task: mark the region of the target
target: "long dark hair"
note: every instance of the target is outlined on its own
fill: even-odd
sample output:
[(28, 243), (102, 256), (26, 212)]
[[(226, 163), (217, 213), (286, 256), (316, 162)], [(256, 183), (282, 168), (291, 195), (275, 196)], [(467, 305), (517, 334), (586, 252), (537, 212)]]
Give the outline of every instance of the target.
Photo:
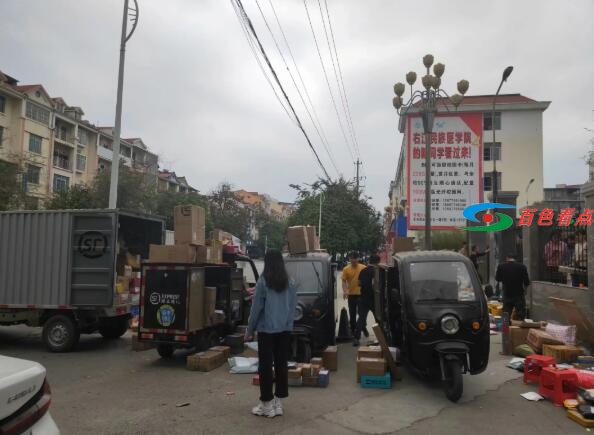
[(273, 289), (278, 292), (281, 292), (287, 289), (289, 281), (288, 275), (286, 271), (282, 254), (279, 250), (271, 249), (265, 253), (264, 268), (262, 275), (266, 282), (267, 287)]

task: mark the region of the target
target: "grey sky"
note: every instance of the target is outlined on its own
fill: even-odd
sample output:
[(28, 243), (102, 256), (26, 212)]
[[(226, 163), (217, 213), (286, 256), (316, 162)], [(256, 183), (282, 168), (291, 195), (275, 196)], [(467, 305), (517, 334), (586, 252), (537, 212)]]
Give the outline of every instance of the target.
[[(545, 187), (560, 183), (583, 183), (588, 173), (583, 161), (591, 136), (584, 127), (594, 128), (594, 105), (590, 86), (594, 73), (594, 29), (590, 21), (594, 13), (594, 2), (588, 0), (556, 1), (430, 1), (420, 2), (328, 0), (341, 66), (364, 167), (366, 192), (379, 210), (387, 203), (388, 185), (394, 174), (401, 141), (392, 104), (392, 85), (412, 69), (422, 72), (421, 56), (429, 52), (446, 65), (443, 89), (454, 90), (456, 82), (463, 78), (470, 80), (470, 94), (490, 94), (496, 90), (503, 69), (510, 64), (516, 68), (501, 93), (521, 93), (534, 99), (553, 101), (544, 115)], [(295, 196), (288, 184), (313, 181), (321, 173), (303, 137), (282, 110), (256, 64), (229, 0), (140, 0), (140, 19), (137, 31), (128, 44), (124, 98), (123, 137), (142, 137), (146, 144), (162, 158), (162, 166), (187, 176), (190, 183), (205, 193), (224, 180), (247, 189), (270, 193), (278, 199), (292, 201)], [(42, 83), (51, 96), (62, 96), (68, 104), (81, 106), (92, 123), (113, 126), (122, 0), (3, 0), (0, 4), (0, 69), (20, 80), (21, 84)], [(325, 131), (338, 168), (347, 177), (353, 177), (355, 168), (340, 131), (301, 0), (273, 0), (278, 14)], [(279, 57), (254, 0), (242, 0), (285, 87), (330, 174), (336, 175)], [(316, 0), (307, 0), (337, 102), (341, 108)], [(278, 40), (282, 40), (268, 0), (258, 0)]]

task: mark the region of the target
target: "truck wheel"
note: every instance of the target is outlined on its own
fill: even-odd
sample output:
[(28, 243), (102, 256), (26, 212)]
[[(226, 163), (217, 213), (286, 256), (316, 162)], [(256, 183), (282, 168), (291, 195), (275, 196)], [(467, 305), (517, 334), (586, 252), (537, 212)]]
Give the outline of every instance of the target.
[(444, 388), (446, 396), (449, 400), (453, 402), (457, 402), (461, 398), (463, 391), (462, 366), (460, 360), (456, 359), (446, 361), (446, 372), (447, 378), (444, 382)]
[(106, 320), (106, 322), (99, 327), (99, 331), (102, 336), (106, 339), (115, 339), (119, 338), (124, 335), (127, 331), (129, 326), (127, 317), (119, 317)]
[(78, 327), (70, 317), (63, 315), (55, 315), (46, 321), (43, 328), (43, 340), (48, 350), (52, 352), (68, 352), (78, 343), (80, 336), (80, 331)]
[(163, 358), (169, 359), (173, 356), (174, 350), (173, 346), (164, 344), (160, 344), (159, 346), (158, 344), (157, 350), (158, 354)]

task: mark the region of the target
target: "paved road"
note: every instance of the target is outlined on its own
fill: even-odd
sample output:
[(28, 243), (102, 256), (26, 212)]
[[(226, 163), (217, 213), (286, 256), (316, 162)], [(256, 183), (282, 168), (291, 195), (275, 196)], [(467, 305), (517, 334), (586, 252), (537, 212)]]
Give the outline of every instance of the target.
[[(282, 434), (372, 434), (385, 433), (408, 434), (465, 434), (509, 432), (525, 435), (582, 434), (584, 430), (566, 418), (563, 411), (546, 402), (530, 403), (518, 395), (535, 388), (524, 386), (518, 379), (519, 374), (505, 367), (506, 360), (498, 355), (498, 336), (494, 340), (490, 367), (483, 375), (465, 377), (465, 395), (459, 404), (452, 404), (445, 399), (438, 385), (426, 383), (405, 372), (405, 378), (391, 390), (363, 390), (355, 382), (355, 349), (349, 344), (341, 345), (339, 351), (339, 371), (332, 373), (329, 389), (292, 388), (286, 404), (286, 415), (272, 420), (254, 417), (248, 413), (259, 397), (257, 387), (251, 386), (251, 375), (231, 375), (225, 366), (206, 374), (185, 370), (185, 358), (180, 354), (170, 361), (161, 360), (154, 351), (132, 352), (129, 334), (120, 340), (106, 341), (97, 335), (83, 337), (78, 351), (66, 354), (46, 354), (40, 339), (40, 329), (18, 327), (0, 328), (0, 353), (38, 361), (46, 366), (53, 393), (51, 412), (64, 434), (243, 434), (247, 433)], [(185, 407), (175, 407), (184, 402), (190, 403)]]

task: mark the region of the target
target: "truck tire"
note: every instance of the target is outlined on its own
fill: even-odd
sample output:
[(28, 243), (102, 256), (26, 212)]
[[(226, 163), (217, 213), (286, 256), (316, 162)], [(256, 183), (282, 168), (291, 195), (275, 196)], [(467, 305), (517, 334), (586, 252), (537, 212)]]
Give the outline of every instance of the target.
[(73, 319), (65, 315), (54, 315), (47, 320), (44, 325), (42, 334), (43, 340), (48, 350), (52, 352), (67, 352), (73, 349), (78, 343), (80, 336), (80, 330), (73, 320)]
[(157, 351), (161, 358), (169, 359), (173, 356), (174, 350), (173, 346), (165, 344), (161, 344), (157, 346)]
[(117, 339), (124, 335), (127, 331), (129, 327), (128, 321), (128, 317), (117, 317), (106, 320), (104, 324), (99, 327), (99, 333), (106, 339)]

